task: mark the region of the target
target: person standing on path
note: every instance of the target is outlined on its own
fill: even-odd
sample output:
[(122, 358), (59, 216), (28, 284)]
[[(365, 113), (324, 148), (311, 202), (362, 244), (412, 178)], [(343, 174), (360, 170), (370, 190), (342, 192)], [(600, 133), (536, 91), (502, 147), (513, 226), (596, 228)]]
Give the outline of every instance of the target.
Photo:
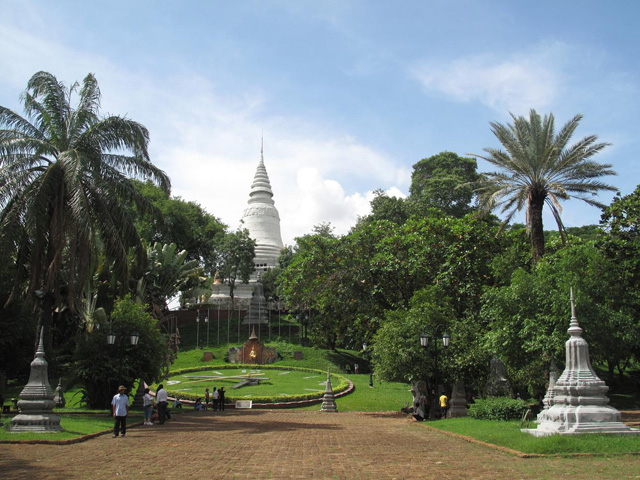
[(205, 405), (204, 407), (206, 411), (209, 407), (210, 399), (210, 394), (208, 386), (205, 390)]
[(144, 425), (153, 425), (153, 422), (151, 420), (152, 414), (153, 400), (150, 394), (150, 388), (145, 388), (143, 397), (144, 419)]
[(220, 411), (224, 411), (225, 409), (225, 392), (224, 387), (220, 387), (218, 390), (219, 398), (219, 409)]
[(119, 430), (124, 438), (126, 434), (126, 421), (129, 408), (129, 399), (126, 393), (126, 387), (121, 385), (118, 389), (118, 393), (113, 398), (111, 403), (112, 405), (112, 412), (114, 420), (114, 425), (113, 436), (114, 438), (119, 436)]
[(168, 395), (162, 384), (160, 384), (156, 393), (156, 400), (158, 408), (158, 416), (159, 424), (164, 424), (167, 415), (168, 399)]
[(212, 402), (213, 410), (217, 412), (218, 408), (219, 404), (218, 405), (219, 399), (219, 391), (215, 388), (217, 387), (213, 387), (212, 396)]

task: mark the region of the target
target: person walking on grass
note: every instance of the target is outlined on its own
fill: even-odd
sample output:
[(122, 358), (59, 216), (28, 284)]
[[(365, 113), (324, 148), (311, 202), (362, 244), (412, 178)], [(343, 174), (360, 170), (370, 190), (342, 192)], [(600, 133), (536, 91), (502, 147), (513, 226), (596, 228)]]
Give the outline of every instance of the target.
[(112, 405), (112, 411), (114, 422), (113, 436), (114, 438), (119, 436), (119, 431), (124, 438), (126, 434), (126, 423), (129, 406), (129, 399), (126, 393), (127, 390), (125, 386), (121, 385), (118, 389), (118, 393), (113, 398), (111, 403)]

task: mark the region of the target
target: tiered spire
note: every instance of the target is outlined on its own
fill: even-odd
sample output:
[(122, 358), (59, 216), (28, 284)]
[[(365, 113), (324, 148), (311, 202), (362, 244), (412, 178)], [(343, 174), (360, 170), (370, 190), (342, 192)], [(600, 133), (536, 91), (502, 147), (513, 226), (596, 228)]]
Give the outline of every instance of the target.
[(552, 391), (545, 396), (550, 405), (538, 415), (537, 421), (538, 425), (537, 429), (525, 429), (526, 432), (536, 436), (543, 436), (553, 434), (607, 433), (620, 434), (640, 434), (640, 430), (632, 429), (621, 422), (621, 415), (619, 411), (608, 405), (609, 400), (606, 394), (609, 388), (595, 373), (591, 366), (587, 342), (581, 336), (583, 331), (578, 322), (575, 312), (575, 305), (572, 288), (571, 290), (571, 319), (568, 332), (571, 336), (566, 343), (566, 364), (565, 369), (555, 385), (549, 387)]

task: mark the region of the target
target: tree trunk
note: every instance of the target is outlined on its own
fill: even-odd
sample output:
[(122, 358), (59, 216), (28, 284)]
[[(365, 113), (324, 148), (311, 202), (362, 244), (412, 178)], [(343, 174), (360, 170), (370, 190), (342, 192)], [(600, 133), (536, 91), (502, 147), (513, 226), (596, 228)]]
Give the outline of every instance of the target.
[(528, 203), (528, 217), (530, 232), (529, 232), (532, 250), (532, 260), (534, 264), (544, 256), (544, 234), (542, 213), (544, 202), (544, 195), (530, 193)]

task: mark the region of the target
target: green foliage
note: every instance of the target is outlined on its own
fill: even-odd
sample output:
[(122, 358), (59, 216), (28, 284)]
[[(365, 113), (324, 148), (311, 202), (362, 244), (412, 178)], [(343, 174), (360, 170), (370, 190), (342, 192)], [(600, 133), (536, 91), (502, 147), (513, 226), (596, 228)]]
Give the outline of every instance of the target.
[(461, 157), (454, 153), (445, 151), (420, 161), (413, 166), (412, 180), (410, 188), (410, 200), (430, 208), (437, 208), (446, 214), (456, 217), (461, 217), (471, 212), (474, 193), (472, 183), (478, 179), (476, 159)]
[(290, 307), (302, 310), (311, 309), (311, 336), (320, 345), (353, 347), (369, 339), (375, 331), (385, 311), (408, 307), (415, 292), (429, 285), (439, 285), (444, 295), (450, 299), (456, 316), (462, 318), (479, 309), (482, 287), (491, 282), (488, 266), (493, 255), (501, 249), (501, 241), (494, 238), (495, 229), (489, 220), (468, 216), (459, 219), (442, 215), (438, 210), (432, 210), (426, 218), (413, 217), (401, 225), (387, 221), (363, 222), (349, 234), (339, 238), (317, 235), (308, 236), (302, 239), (292, 261), (282, 274), (280, 291)]
[[(167, 348), (165, 339), (158, 329), (156, 321), (145, 310), (145, 306), (133, 302), (129, 296), (116, 302), (111, 317), (110, 324), (82, 335), (78, 340), (78, 345), (75, 355), (75, 375), (83, 386), (86, 402), (92, 408), (107, 408), (119, 385), (125, 385), (130, 392), (135, 382), (139, 377), (150, 383), (160, 378), (167, 363), (169, 353)], [(115, 345), (107, 345), (107, 335), (110, 331), (116, 335)], [(139, 345), (130, 345), (130, 337), (134, 332), (139, 334)]]
[(142, 298), (143, 303), (150, 304), (154, 315), (157, 319), (167, 308), (167, 301), (179, 292), (188, 292), (202, 286), (205, 279), (201, 277), (202, 268), (198, 266), (197, 260), (187, 260), (187, 254), (185, 250), (178, 252), (176, 244), (164, 245), (157, 243), (147, 248), (147, 260), (144, 275), (139, 281), (139, 294)]
[(187, 252), (187, 260), (196, 260), (208, 275), (213, 276), (218, 267), (221, 246), (227, 227), (216, 217), (208, 213), (198, 203), (183, 200), (179, 197), (172, 197), (165, 191), (150, 183), (134, 182), (136, 189), (158, 210), (152, 213), (136, 212), (138, 216), (136, 226), (141, 237), (150, 245), (158, 242), (162, 244), (176, 244), (178, 249)]
[(231, 299), (234, 295), (234, 288), (236, 280), (247, 283), (251, 274), (254, 270), (254, 265), (253, 260), (255, 256), (255, 251), (256, 241), (250, 238), (248, 230), (244, 229), (238, 229), (237, 231), (226, 235), (221, 246), (221, 265), (219, 271), (220, 278), (226, 282), (229, 286)]
[(517, 390), (528, 391), (530, 395), (539, 396), (544, 393), (544, 372), (553, 358), (559, 366), (563, 364), (565, 343), (570, 316), (569, 289), (573, 285), (578, 319), (585, 332), (583, 336), (589, 343), (591, 360), (594, 364), (606, 363), (612, 374), (613, 368), (623, 363), (637, 347), (640, 336), (640, 327), (636, 320), (638, 308), (633, 296), (628, 295), (624, 284), (619, 281), (619, 268), (590, 243), (565, 246), (554, 254), (548, 255), (529, 272), (521, 269), (513, 273), (510, 286), (488, 289), (483, 296), (482, 318), (490, 328), (484, 340), (488, 353), (500, 353)]
[(523, 414), (528, 408), (528, 404), (523, 400), (506, 397), (489, 397), (484, 399), (476, 399), (475, 403), (470, 405), (468, 411), (469, 416), (476, 419), (505, 421), (512, 420), (521, 419)]
[(616, 195), (610, 206), (606, 208), (602, 215), (600, 224), (603, 231), (597, 242), (597, 246), (610, 258), (621, 267), (622, 280), (630, 286), (630, 294), (636, 295), (640, 286), (640, 184), (633, 193), (625, 196)]
[[(424, 379), (428, 371), (430, 378), (434, 373), (434, 360), (430, 347), (428, 352), (421, 347), (419, 337), (424, 331), (431, 337), (433, 332), (438, 325), (448, 328), (453, 317), (449, 303), (436, 288), (432, 287), (416, 293), (411, 303), (410, 308), (387, 311), (381, 325), (373, 339), (374, 345), (372, 359), (376, 366), (376, 374), (381, 378), (387, 381), (402, 381), (407, 383)], [(442, 335), (447, 329), (441, 329), (438, 334)], [(442, 358), (439, 366), (442, 368)], [(443, 353), (440, 347), (441, 357)]]
[(151, 163), (148, 151), (149, 133), (143, 125), (123, 117), (115, 116), (101, 117), (99, 111), (101, 94), (95, 76), (88, 73), (81, 85), (76, 82), (68, 88), (47, 72), (39, 72), (32, 76), (22, 97), (25, 118), (5, 107), (0, 106), (0, 243), (16, 252), (15, 295), (27, 284), (26, 300), (31, 301), (33, 292), (39, 289), (46, 294), (39, 305), (42, 311), (40, 322), (44, 329), (45, 350), (51, 352), (51, 325), (53, 312), (68, 307), (74, 310), (83, 290), (97, 263), (98, 249), (114, 266), (119, 281), (126, 282), (129, 265), (127, 256), (129, 248), (139, 246), (140, 241), (128, 210), (130, 204), (147, 211), (151, 207), (132, 185), (130, 177), (152, 181), (169, 191), (170, 183), (166, 174)]

